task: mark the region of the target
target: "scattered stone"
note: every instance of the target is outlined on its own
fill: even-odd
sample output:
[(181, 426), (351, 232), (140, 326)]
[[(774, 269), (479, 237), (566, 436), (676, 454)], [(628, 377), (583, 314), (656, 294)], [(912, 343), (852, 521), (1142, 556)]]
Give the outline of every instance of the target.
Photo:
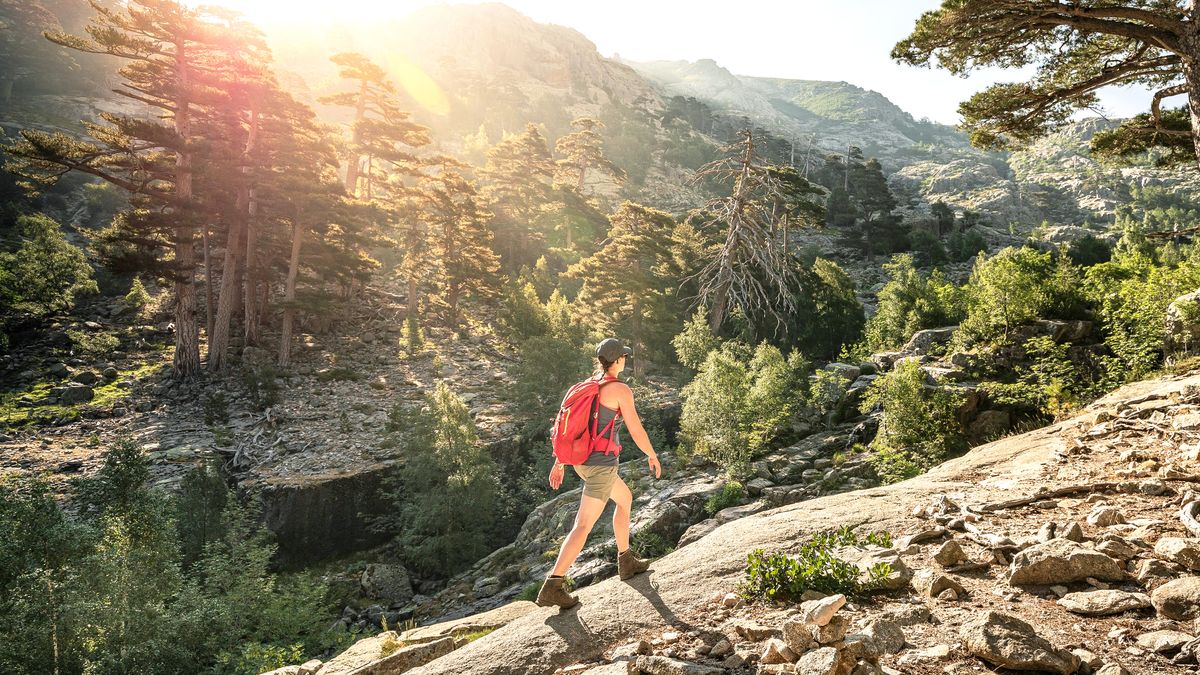
[(875, 662), (883, 654), (880, 647), (873, 638), (863, 633), (853, 633), (845, 636), (841, 644), (841, 648), (847, 658), (852, 661), (865, 660)]
[(770, 664), (789, 663), (795, 661), (797, 656), (788, 646), (784, 641), (777, 638), (771, 638), (767, 640), (759, 659), (759, 662), (763, 664)]
[(1144, 584), (1152, 580), (1160, 578), (1169, 578), (1177, 575), (1177, 570), (1167, 563), (1156, 558), (1151, 558), (1140, 561), (1137, 569), (1137, 573), (1136, 577), (1138, 581)]
[(804, 654), (797, 663), (794, 672), (800, 675), (839, 675), (850, 670), (850, 664), (835, 647), (823, 647)]
[(783, 624), (782, 630), (783, 638), (788, 647), (796, 654), (802, 654), (816, 646), (816, 642), (812, 636), (808, 625), (802, 621), (796, 620), (789, 620)]
[(362, 591), (369, 598), (386, 601), (390, 603), (405, 603), (411, 600), (414, 594), (409, 575), (403, 565), (388, 563), (373, 563), (367, 565), (361, 576), (360, 583)]
[(1155, 589), (1151, 594), (1151, 600), (1154, 607), (1162, 617), (1177, 620), (1189, 620), (1200, 616), (1200, 577), (1190, 576), (1173, 580)]
[(1079, 657), (1058, 648), (1037, 634), (1030, 625), (1013, 616), (993, 611), (987, 611), (963, 626), (961, 636), (968, 652), (995, 665), (1017, 670), (1028, 670), (1043, 671), (1069, 675), (1075, 672), (1080, 662)]
[(960, 583), (950, 576), (928, 570), (924, 570), (913, 577), (912, 585), (922, 596), (933, 598), (940, 598), (943, 593), (948, 590), (953, 591), (954, 595), (953, 599), (966, 594), (966, 590)]
[(1069, 593), (1059, 600), (1058, 604), (1073, 613), (1090, 616), (1104, 616), (1148, 608), (1152, 605), (1150, 597), (1142, 593), (1133, 593), (1117, 590), (1096, 590), (1083, 592)]
[(741, 601), (740, 597), (735, 593), (730, 592), (725, 594), (720, 603), (725, 607), (732, 608), (738, 605)]
[(943, 543), (933, 555), (934, 560), (943, 567), (950, 567), (969, 560), (959, 543), (955, 540), (951, 539)]
[(111, 381), (116, 379), (119, 375), (119, 371), (114, 367), (111, 366), (104, 369), (102, 373), (105, 380)]
[(87, 370), (83, 370), (72, 376), (71, 381), (86, 385), (93, 385), (99, 381), (99, 378), (94, 371)]
[(816, 642), (822, 645), (827, 645), (841, 640), (845, 635), (849, 626), (849, 619), (843, 615), (835, 615), (828, 623), (822, 626), (818, 626), (810, 624), (808, 626), (810, 634)]
[(1079, 543), (1084, 542), (1084, 537), (1081, 526), (1076, 522), (1071, 522), (1062, 530), (1057, 533), (1056, 537)]
[(642, 655), (637, 658), (636, 665), (637, 671), (651, 675), (721, 675), (725, 671), (721, 668), (698, 664), (664, 656), (650, 655)]
[(890, 621), (902, 626), (911, 626), (921, 624), (932, 623), (932, 616), (927, 606), (918, 604), (907, 607), (903, 607), (893, 608), (886, 610), (880, 615), (880, 619)]
[(1087, 522), (1093, 526), (1104, 527), (1118, 524), (1122, 524), (1126, 522), (1124, 515), (1117, 507), (1109, 505), (1098, 505), (1087, 515)]
[(750, 642), (758, 642), (773, 637), (777, 637), (781, 635), (781, 630), (777, 628), (764, 626), (752, 621), (741, 619), (734, 619), (729, 622), (727, 628), (731, 628), (738, 635)]
[(1184, 645), (1193, 640), (1194, 636), (1179, 631), (1169, 630), (1158, 630), (1142, 634), (1136, 638), (1136, 643), (1139, 647), (1162, 654), (1167, 654), (1177, 651)]
[(1132, 675), (1130, 672), (1119, 664), (1109, 663), (1100, 668), (1094, 675)]
[[(712, 646), (708, 653), (708, 655), (714, 658), (721, 658), (733, 653), (734, 649), (732, 643), (727, 639), (723, 638)], [(785, 627), (784, 635), (786, 636), (787, 632)]]
[(876, 642), (882, 654), (893, 654), (902, 650), (906, 642), (904, 633), (899, 623), (885, 619), (877, 619), (870, 622), (862, 629), (861, 633), (870, 637)]
[(312, 659), (298, 666), (297, 675), (315, 675), (321, 668), (323, 664), (321, 660), (317, 659)]
[(1096, 550), (1117, 560), (1126, 561), (1134, 557), (1137, 553), (1137, 549), (1127, 542), (1121, 539), (1111, 539), (1100, 542), (1096, 546)]
[(1016, 554), (1011, 563), (1009, 583), (1013, 585), (1051, 585), (1075, 582), (1089, 577), (1117, 581), (1124, 579), (1124, 574), (1115, 560), (1104, 554), (1084, 547), (1068, 539), (1057, 539), (1034, 545)]
[[(644, 640), (639, 640), (617, 647), (612, 653), (611, 660), (615, 661), (620, 660), (622, 661), (635, 660), (637, 656), (652, 653), (652, 648), (650, 643)], [(725, 644), (729, 644), (727, 640), (722, 640)], [(728, 651), (732, 652), (732, 645)]]
[(1179, 564), (1189, 570), (1195, 571), (1200, 570), (1200, 540), (1191, 538), (1171, 537), (1163, 537), (1155, 544), (1154, 553), (1158, 558)]
[(1036, 536), (1037, 541), (1043, 543), (1054, 539), (1056, 535), (1057, 525), (1053, 522), (1049, 522), (1042, 525)]
[(846, 597), (842, 594), (837, 594), (822, 599), (801, 603), (799, 618), (803, 622), (817, 626), (825, 626), (846, 603)]
[(67, 386), (60, 388), (54, 388), (58, 393), (59, 400), (64, 404), (73, 404), (82, 403), (94, 399), (94, 392), (92, 388), (86, 385), (75, 382), (70, 382)]
[(1099, 668), (1104, 663), (1100, 656), (1084, 648), (1077, 648), (1070, 651), (1080, 658), (1081, 664), (1092, 670)]
[(69, 373), (67, 365), (61, 362), (57, 362), (48, 367), (48, 373), (53, 376), (58, 377), (66, 377)]

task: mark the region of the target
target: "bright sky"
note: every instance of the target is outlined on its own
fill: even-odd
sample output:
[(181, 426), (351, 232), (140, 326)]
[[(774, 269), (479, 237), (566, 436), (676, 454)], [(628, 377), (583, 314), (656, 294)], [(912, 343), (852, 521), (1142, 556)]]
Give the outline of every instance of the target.
[[(573, 27), (593, 41), (604, 56), (617, 54), (628, 60), (696, 60), (709, 57), (736, 74), (818, 80), (844, 81), (880, 92), (916, 118), (927, 117), (950, 125), (958, 122), (957, 104), (993, 82), (1021, 80), (1021, 71), (980, 71), (963, 80), (942, 71), (897, 64), (888, 57), (891, 47), (910, 32), (921, 12), (937, 8), (940, 0), (790, 0), (740, 0), (736, 3), (710, 0), (507, 0), (507, 4), (537, 21)], [(206, 0), (238, 9), (270, 33), (288, 23), (399, 17), (427, 4), (460, 4), (418, 0)], [(1148, 110), (1149, 94), (1139, 88), (1111, 88), (1100, 93), (1104, 112), (1110, 117), (1126, 117)], [(1180, 106), (1182, 98), (1168, 102)]]

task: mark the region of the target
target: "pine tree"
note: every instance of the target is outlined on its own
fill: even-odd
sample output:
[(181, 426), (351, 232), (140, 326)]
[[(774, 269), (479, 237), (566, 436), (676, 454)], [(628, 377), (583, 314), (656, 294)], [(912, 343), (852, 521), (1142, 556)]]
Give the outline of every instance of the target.
[(673, 310), (672, 280), (663, 276), (671, 251), (671, 237), (676, 222), (669, 214), (626, 201), (612, 217), (608, 239), (596, 253), (571, 267), (566, 274), (584, 281), (577, 302), (589, 323), (607, 333), (626, 336), (637, 355), (632, 362), (635, 375), (641, 374), (643, 361), (666, 351), (667, 342), (676, 331), (676, 314)]
[(480, 174), (486, 182), (483, 191), (488, 203), (489, 210), (495, 214), (492, 225), (497, 247), (507, 268), (512, 270), (519, 269), (522, 264), (531, 264), (540, 256), (544, 246), (544, 233), (535, 228), (534, 224), (549, 199), (550, 185), (554, 175), (555, 165), (543, 136), (535, 125), (529, 123), (522, 133), (505, 137), (488, 151), (486, 164)]
[(134, 117), (101, 112), (102, 123), (84, 123), (92, 140), (78, 140), (64, 134), (25, 129), (9, 153), (17, 158), (11, 169), (27, 179), (27, 186), (51, 184), (71, 170), (94, 175), (128, 191), (133, 208), (122, 220), (127, 238), (157, 250), (160, 269), (174, 279), (175, 352), (173, 370), (177, 378), (191, 375), (200, 368), (200, 356), (195, 291), (195, 237), (201, 214), (193, 189), (197, 150), (202, 144), (194, 125), (210, 103), (222, 100), (206, 80), (212, 63), (221, 59), (222, 35), (211, 16), (169, 0), (131, 0), (128, 4), (111, 8), (94, 3), (97, 14), (88, 27), (88, 38), (52, 32), (46, 35), (54, 43), (77, 51), (117, 56), (126, 63), (119, 72), (122, 81), (115, 93), (146, 105), (151, 115)]
[(499, 259), (492, 247), (492, 235), (487, 226), (491, 214), (482, 209), (476, 187), (461, 174), (470, 167), (452, 159), (443, 157), (437, 159), (435, 171), (422, 180), (423, 205), (422, 216), (429, 229), (430, 252), (435, 264), (431, 277), (436, 288), (435, 301), (446, 308), (450, 325), (458, 326), (459, 302), (465, 293), (481, 298), (493, 298), (498, 295), (499, 277)]
[[(595, 118), (583, 117), (572, 121), (571, 126), (576, 130), (560, 138), (555, 145), (555, 150), (562, 158), (557, 161), (556, 182), (568, 186), (584, 198), (594, 197), (594, 191), (589, 188), (587, 180), (591, 173), (597, 173), (621, 185), (626, 179), (626, 173), (606, 156), (603, 149), (603, 140), (599, 132), (605, 125)], [(573, 231), (568, 220), (566, 227), (566, 248), (571, 248), (573, 244)]]

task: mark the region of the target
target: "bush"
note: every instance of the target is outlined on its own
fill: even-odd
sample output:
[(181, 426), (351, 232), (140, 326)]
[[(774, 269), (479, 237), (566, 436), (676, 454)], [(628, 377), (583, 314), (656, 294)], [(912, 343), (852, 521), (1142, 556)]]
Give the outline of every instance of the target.
[(423, 331), (417, 318), (414, 314), (410, 314), (405, 321), (405, 336), (404, 340), (405, 352), (410, 355), (419, 353), (423, 349), (425, 341)]
[(269, 365), (263, 365), (249, 368), (242, 371), (242, 383), (245, 394), (249, 399), (253, 408), (261, 412), (278, 403), (281, 388), (277, 380), (279, 373), (276, 367)]
[(869, 447), (875, 452), (870, 460), (884, 483), (896, 482), (924, 472), (966, 446), (958, 419), (959, 396), (943, 388), (927, 386), (925, 373), (916, 362), (907, 361), (898, 365), (896, 369), (873, 382), (863, 398), (862, 411), (869, 412), (877, 406), (882, 407), (882, 419), (879, 431)]
[(835, 557), (832, 551), (839, 546), (856, 546), (863, 542), (890, 546), (890, 534), (878, 533), (861, 542), (844, 527), (840, 531), (815, 533), (794, 557), (779, 552), (768, 554), (757, 548), (748, 555), (745, 578), (739, 587), (740, 594), (748, 600), (797, 601), (808, 589), (828, 594), (842, 593), (851, 596), (857, 596), (876, 590), (893, 570), (885, 563), (877, 564), (867, 571), (865, 580), (862, 571), (855, 565)]
[(809, 364), (795, 351), (786, 360), (776, 347), (763, 343), (748, 357), (746, 344), (731, 342), (708, 354), (695, 379), (683, 389), (684, 404), (680, 422), (681, 434), (692, 450), (700, 453), (720, 465), (731, 478), (744, 474), (751, 458), (784, 433), (797, 406), (803, 401)]
[(517, 343), (516, 350), (518, 361), (512, 368), (512, 377), (509, 383), (509, 393), (519, 420), (523, 423), (523, 434), (530, 436), (544, 433), (549, 427), (565, 392), (572, 385), (588, 376), (590, 362), (587, 329), (575, 321), (565, 298), (556, 290), (543, 308), (546, 330), (544, 334), (529, 334)]
[(3, 313), (24, 314), (38, 318), (71, 308), (78, 296), (98, 293), (98, 287), (92, 276), (92, 270), (81, 250), (67, 241), (58, 223), (43, 214), (19, 216), (17, 225), (22, 244), (13, 252), (0, 252), (0, 307), (6, 308)]
[(956, 324), (963, 319), (965, 307), (965, 292), (947, 281), (938, 269), (926, 276), (917, 270), (912, 255), (902, 253), (883, 266), (890, 278), (878, 295), (878, 307), (876, 313), (868, 322), (866, 328), (867, 347), (871, 352), (899, 348), (916, 332), (920, 330)]
[(98, 357), (108, 354), (119, 347), (120, 343), (118, 336), (112, 333), (103, 331), (91, 332), (68, 330), (67, 334), (72, 343), (72, 351), (79, 355), (90, 357)]
[(124, 297), (125, 303), (131, 308), (140, 312), (146, 308), (150, 302), (151, 298), (148, 292), (142, 283), (140, 278), (135, 277), (128, 292)]
[(699, 369), (711, 351), (719, 347), (720, 342), (711, 332), (706, 312), (701, 308), (686, 322), (682, 331), (672, 340), (679, 362), (687, 368), (694, 371)]
[(636, 533), (633, 537), (630, 543), (630, 548), (634, 551), (637, 556), (645, 558), (658, 558), (668, 554), (674, 550), (674, 546), (668, 541), (661, 536), (655, 533), (642, 530)]
[(739, 504), (743, 498), (744, 494), (744, 486), (738, 481), (730, 480), (726, 482), (721, 491), (709, 497), (704, 506), (704, 510), (707, 515), (712, 516), (724, 509)]

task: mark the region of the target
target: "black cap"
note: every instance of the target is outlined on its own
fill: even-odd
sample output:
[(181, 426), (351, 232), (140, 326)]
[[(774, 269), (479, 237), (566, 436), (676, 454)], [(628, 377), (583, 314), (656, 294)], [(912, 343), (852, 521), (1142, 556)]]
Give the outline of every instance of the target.
[(622, 356), (632, 356), (633, 352), (631, 348), (624, 345), (619, 339), (613, 338), (607, 338), (598, 344), (596, 351), (596, 355), (607, 362), (614, 362)]

